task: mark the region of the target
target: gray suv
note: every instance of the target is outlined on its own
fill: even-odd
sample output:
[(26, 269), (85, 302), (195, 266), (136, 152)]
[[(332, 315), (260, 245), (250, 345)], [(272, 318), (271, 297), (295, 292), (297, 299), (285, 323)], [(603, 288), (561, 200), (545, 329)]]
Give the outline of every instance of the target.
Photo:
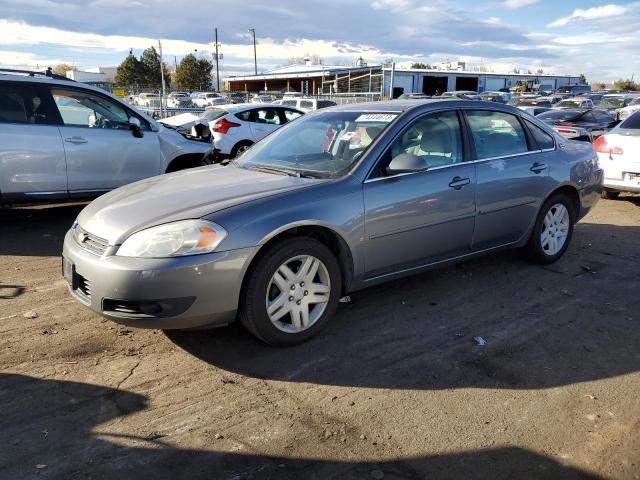
[(95, 197), (107, 191), (141, 179), (169, 172), (207, 164), (212, 147), (210, 143), (191, 139), (175, 130), (159, 124), (151, 118), (103, 90), (56, 76), (24, 71), (0, 70), (0, 203), (5, 204)]

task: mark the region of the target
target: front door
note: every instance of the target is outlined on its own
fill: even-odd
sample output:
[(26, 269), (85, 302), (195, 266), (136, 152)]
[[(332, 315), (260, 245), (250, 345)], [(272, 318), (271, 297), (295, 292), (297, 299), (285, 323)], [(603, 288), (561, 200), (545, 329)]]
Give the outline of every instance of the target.
[(159, 174), (161, 157), (157, 134), (150, 130), (147, 122), (141, 119), (143, 136), (139, 138), (133, 135), (129, 127), (129, 113), (124, 107), (113, 100), (82, 89), (52, 88), (52, 94), (61, 116), (62, 122), (60, 128), (66, 153), (68, 184), (70, 195), (106, 191), (137, 180)]
[[(461, 255), (469, 251), (474, 227), (476, 179), (474, 165), (465, 161), (460, 124), (457, 111), (451, 110), (426, 115), (416, 120), (395, 140), (382, 157), (374, 172), (364, 183), (366, 247), (365, 267), (367, 276), (371, 277), (418, 266), (450, 257)], [(391, 175), (385, 173), (387, 167), (393, 158), (402, 154), (421, 156), (427, 161), (428, 169), (419, 172)]]
[(67, 198), (67, 178), (65, 154), (59, 129), (55, 124), (55, 108), (48, 93), (36, 85), (25, 82), (14, 82), (2, 81), (0, 85), (0, 193), (3, 201), (10, 202), (14, 199), (23, 200), (20, 196), (41, 200)]
[[(486, 110), (468, 110), (466, 115), (476, 152), (477, 192), (477, 207), (478, 211), (472, 249), (477, 250), (508, 244), (520, 240), (532, 224), (549, 185), (549, 175), (548, 148), (539, 148), (533, 134), (527, 135), (523, 123), (516, 115), (502, 112)], [(532, 128), (538, 129), (541, 136), (546, 136), (553, 146), (553, 139), (541, 129), (528, 121)]]

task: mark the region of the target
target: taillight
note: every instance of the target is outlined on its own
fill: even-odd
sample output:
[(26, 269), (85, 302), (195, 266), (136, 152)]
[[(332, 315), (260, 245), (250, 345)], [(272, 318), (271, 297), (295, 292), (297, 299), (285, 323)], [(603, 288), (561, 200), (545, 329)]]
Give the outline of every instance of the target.
[(608, 144), (604, 135), (602, 135), (595, 140), (592, 145), (595, 151), (599, 153), (610, 154), (614, 154), (621, 155), (625, 152), (620, 147)]
[(218, 119), (213, 125), (213, 132), (227, 134), (230, 128), (238, 127), (242, 126), (240, 124), (226, 120), (225, 118)]

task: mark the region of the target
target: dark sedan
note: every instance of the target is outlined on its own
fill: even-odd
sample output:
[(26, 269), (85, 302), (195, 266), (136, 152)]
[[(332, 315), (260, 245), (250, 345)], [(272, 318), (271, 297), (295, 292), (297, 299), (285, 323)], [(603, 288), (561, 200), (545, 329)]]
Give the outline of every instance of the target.
[(566, 138), (576, 140), (592, 141), (612, 128), (618, 123), (616, 119), (604, 110), (592, 109), (559, 109), (549, 111), (538, 115), (537, 118), (548, 124), (557, 132)]

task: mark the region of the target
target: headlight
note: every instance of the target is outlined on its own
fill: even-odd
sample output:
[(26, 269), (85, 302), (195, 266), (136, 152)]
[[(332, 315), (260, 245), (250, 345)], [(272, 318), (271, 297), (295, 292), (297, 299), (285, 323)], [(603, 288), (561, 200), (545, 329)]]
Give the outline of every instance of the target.
[(185, 220), (149, 228), (135, 233), (125, 240), (116, 253), (117, 256), (156, 258), (161, 258), (210, 253), (223, 241), (227, 233), (222, 227), (212, 222), (201, 220)]

